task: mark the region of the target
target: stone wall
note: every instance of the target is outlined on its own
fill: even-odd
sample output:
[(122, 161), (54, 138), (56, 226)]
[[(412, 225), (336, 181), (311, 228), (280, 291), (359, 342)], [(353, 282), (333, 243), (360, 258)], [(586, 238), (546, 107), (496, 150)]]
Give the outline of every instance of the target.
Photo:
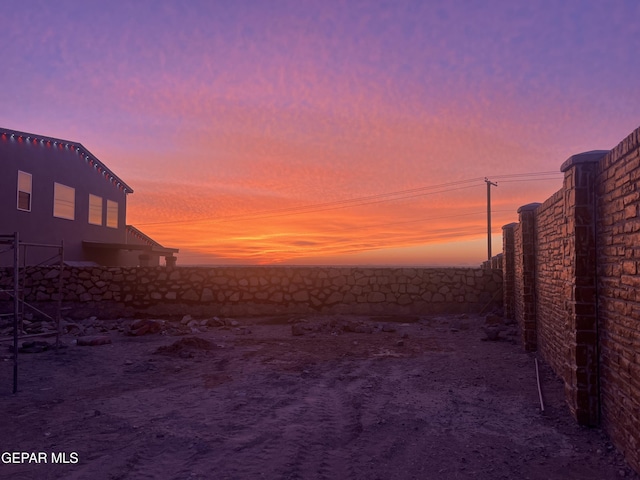
[(542, 204), (533, 204), (520, 208), (520, 223), (504, 226), (504, 251), (514, 251), (514, 262), (504, 262), (505, 292), (513, 292), (513, 298), (505, 298), (505, 305), (512, 303), (515, 318), (522, 331), (524, 347), (528, 350), (537, 350), (564, 381), (567, 403), (579, 423), (587, 425), (602, 425), (636, 470), (640, 469), (640, 128), (610, 151), (594, 151), (572, 156), (560, 167), (565, 176), (562, 189)]
[[(157, 315), (186, 313), (229, 316), (295, 313), (413, 314), (476, 312), (501, 306), (502, 274), (501, 270), (444, 268), (435, 269), (411, 268), (273, 267), (223, 267), (215, 268), (193, 267), (85, 267), (81, 268), (64, 268), (62, 302), (80, 308), (111, 309), (111, 315), (118, 313), (118, 308)], [(41, 267), (29, 271), (25, 283), (26, 299), (33, 302), (51, 302), (58, 299), (58, 269)], [(3, 284), (11, 280), (11, 270), (5, 269), (1, 272)]]
[(503, 262), (502, 266), (503, 270), (503, 296), (504, 316), (508, 319), (515, 319), (515, 290), (516, 286), (515, 263), (516, 258), (515, 253), (515, 230), (519, 224), (511, 223), (503, 227)]
[(514, 238), (517, 243), (515, 247), (516, 259), (514, 263), (515, 277), (515, 284), (514, 293), (516, 297), (514, 301), (516, 320), (520, 328), (522, 342), (526, 351), (535, 351), (537, 347), (536, 306), (537, 293), (535, 282), (536, 265), (535, 248), (536, 237), (535, 212), (539, 204), (535, 203), (523, 206), (518, 211), (520, 221), (515, 230)]
[(568, 385), (572, 381), (567, 367), (566, 343), (567, 335), (571, 334), (568, 324), (569, 320), (567, 303), (570, 298), (573, 279), (570, 272), (570, 252), (572, 248), (572, 242), (568, 234), (568, 227), (564, 220), (566, 215), (563, 190), (555, 194), (536, 209), (536, 243), (537, 247), (536, 264), (536, 320), (536, 330), (537, 348), (545, 359)]
[(640, 203), (640, 128), (615, 148), (599, 162), (596, 184), (597, 204), (597, 253), (598, 299), (597, 309), (599, 330), (601, 409), (602, 422), (618, 447), (626, 452), (640, 471), (640, 219), (638, 210)]

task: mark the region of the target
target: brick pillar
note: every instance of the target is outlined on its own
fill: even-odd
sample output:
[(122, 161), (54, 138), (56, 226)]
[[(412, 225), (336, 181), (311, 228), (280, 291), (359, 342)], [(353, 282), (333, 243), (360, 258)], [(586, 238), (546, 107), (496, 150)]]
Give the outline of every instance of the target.
[(595, 199), (595, 179), (598, 160), (603, 156), (603, 152), (588, 152), (570, 157), (562, 166), (561, 170), (565, 175), (564, 184), (567, 231), (569, 246), (565, 262), (573, 283), (571, 298), (567, 301), (569, 337), (565, 379), (565, 395), (571, 411), (580, 424), (593, 426), (599, 423), (598, 347), (596, 288)]
[(515, 261), (516, 274), (519, 280), (516, 285), (516, 299), (515, 306), (516, 320), (520, 328), (522, 342), (526, 351), (536, 351), (537, 347), (536, 299), (536, 211), (541, 203), (532, 203), (518, 208), (520, 224), (518, 230), (517, 240), (520, 244), (516, 246), (517, 257)]
[(503, 262), (502, 266), (503, 274), (503, 305), (505, 318), (512, 320), (515, 319), (515, 283), (515, 273), (514, 254), (515, 242), (514, 231), (517, 225), (515, 222), (502, 227), (503, 229)]

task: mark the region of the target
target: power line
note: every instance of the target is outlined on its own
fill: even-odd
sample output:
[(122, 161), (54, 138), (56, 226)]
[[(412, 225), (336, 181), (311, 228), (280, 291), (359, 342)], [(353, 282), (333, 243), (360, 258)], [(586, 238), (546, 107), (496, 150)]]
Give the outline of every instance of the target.
[(198, 219), (143, 223), (137, 225), (141, 226), (195, 223), (213, 221), (230, 221), (267, 218), (292, 215), (359, 206), (407, 199), (474, 187), (475, 185), (457, 186), (481, 181), (481, 178), (476, 178), (430, 186), (366, 196), (308, 205), (267, 210), (251, 213), (225, 216), (203, 217)]
[[(245, 220), (252, 220), (304, 214), (346, 208), (410, 199), (418, 197), (443, 193), (475, 187), (481, 185), (484, 180), (483, 176), (475, 178), (403, 190), (328, 202), (266, 210), (243, 214), (220, 216), (204, 217), (192, 219), (142, 223), (136, 225), (142, 226), (190, 224), (212, 222), (225, 222)], [(540, 180), (547, 180), (547, 178), (530, 178), (542, 176), (559, 175), (554, 170), (544, 172), (535, 172), (516, 174), (491, 176), (496, 179), (509, 179), (501, 182), (510, 182)]]

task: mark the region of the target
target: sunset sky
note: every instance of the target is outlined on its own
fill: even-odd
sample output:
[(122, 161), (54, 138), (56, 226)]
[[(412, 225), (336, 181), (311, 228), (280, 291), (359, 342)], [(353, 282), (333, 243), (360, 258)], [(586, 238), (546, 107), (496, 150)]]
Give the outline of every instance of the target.
[(492, 188), (493, 252), (500, 252), (502, 226), (517, 220), (517, 207), (545, 199), (561, 187), (560, 164), (574, 153), (613, 147), (640, 124), (640, 4), (637, 0), (465, 1), (202, 0), (190, 1), (0, 0), (0, 127), (80, 142), (136, 190), (128, 199), (127, 221), (164, 245), (180, 249), (179, 264), (347, 264), (476, 265), (487, 258), (485, 176), (499, 185)]

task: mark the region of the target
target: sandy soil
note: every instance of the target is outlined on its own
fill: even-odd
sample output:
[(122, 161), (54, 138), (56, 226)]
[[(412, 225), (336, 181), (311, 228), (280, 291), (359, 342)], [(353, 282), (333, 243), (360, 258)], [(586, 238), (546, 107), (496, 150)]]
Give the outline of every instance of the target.
[[(1, 452), (43, 452), (48, 463), (0, 463), (0, 478), (23, 479), (418, 479), (638, 479), (600, 430), (577, 427), (563, 401), (562, 385), (545, 364), (540, 364), (545, 413), (540, 410), (533, 355), (524, 353), (508, 336), (499, 341), (483, 341), (483, 317), (436, 316), (419, 318), (328, 317), (236, 319), (238, 323), (184, 336), (177, 328), (137, 337), (125, 335), (121, 321), (108, 329), (112, 344), (80, 347), (70, 335), (64, 337), (67, 349), (20, 355), (20, 392), (11, 395), (12, 362), (8, 359), (7, 343), (0, 344), (5, 360), (0, 362)], [(68, 463), (52, 463), (52, 453), (63, 454)]]

